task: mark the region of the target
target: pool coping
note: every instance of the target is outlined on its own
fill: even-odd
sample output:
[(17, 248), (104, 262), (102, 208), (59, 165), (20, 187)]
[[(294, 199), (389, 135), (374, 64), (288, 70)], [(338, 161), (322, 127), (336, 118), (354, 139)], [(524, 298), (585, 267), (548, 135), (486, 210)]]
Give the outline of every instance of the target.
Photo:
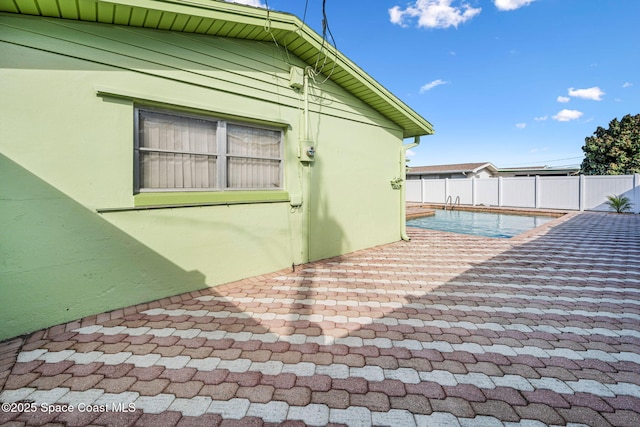
[[(520, 215), (534, 215), (560, 217), (568, 213), (579, 212), (577, 211), (562, 210), (531, 208), (503, 207), (494, 206), (465, 205), (455, 205), (452, 210), (474, 211), (479, 212), (498, 213), (502, 213)], [(422, 210), (426, 213), (420, 216), (430, 216), (435, 210), (442, 209), (446, 206), (442, 204), (424, 203), (407, 203), (407, 210), (412, 209), (411, 218), (412, 219)], [(409, 218), (409, 214), (407, 214), (407, 218)]]
[(577, 211), (575, 212), (567, 212), (564, 214), (536, 227), (526, 231), (518, 235), (512, 237), (509, 239), (516, 242), (530, 239), (531, 237), (538, 236), (545, 234), (552, 228), (557, 226), (582, 213), (582, 212)]
[[(517, 215), (528, 215), (547, 216), (554, 217), (554, 219), (517, 235), (507, 238), (510, 241), (517, 242), (528, 239), (531, 237), (546, 233), (550, 229), (580, 214), (580, 211), (571, 211), (533, 208), (523, 208), (484, 206), (456, 205), (453, 210), (492, 213), (499, 213)], [(444, 209), (444, 204), (438, 204), (408, 203), (406, 219), (415, 219), (423, 217), (435, 215), (435, 210), (440, 210)], [(503, 237), (480, 236), (491, 239), (506, 239)], [(461, 233), (450, 232), (456, 234), (465, 234)], [(410, 208), (413, 212), (409, 213)]]

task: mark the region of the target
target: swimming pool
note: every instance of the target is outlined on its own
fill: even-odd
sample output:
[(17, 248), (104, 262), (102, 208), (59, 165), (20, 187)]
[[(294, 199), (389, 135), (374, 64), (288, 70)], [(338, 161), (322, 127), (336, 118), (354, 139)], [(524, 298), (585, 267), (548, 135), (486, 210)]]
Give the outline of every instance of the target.
[(453, 210), (436, 210), (434, 216), (424, 217), (412, 219), (407, 221), (407, 226), (436, 230), (491, 237), (508, 238), (513, 237), (536, 227), (554, 219), (553, 217), (545, 216), (519, 215), (499, 213), (493, 213)]

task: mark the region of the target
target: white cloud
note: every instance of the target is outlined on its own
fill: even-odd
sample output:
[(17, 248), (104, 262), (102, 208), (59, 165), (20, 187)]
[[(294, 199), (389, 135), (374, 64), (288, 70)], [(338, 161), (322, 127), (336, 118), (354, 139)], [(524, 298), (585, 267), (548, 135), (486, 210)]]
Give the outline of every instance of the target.
[(266, 8), (265, 4), (261, 3), (260, 0), (226, 0), (224, 1), (235, 3), (247, 5), (257, 7)]
[(506, 11), (515, 10), (522, 7), (526, 6), (536, 0), (494, 0), (494, 3), (497, 8), (502, 11)]
[(403, 18), (404, 12), (400, 10), (400, 6), (394, 6), (394, 7), (388, 10), (390, 17), (390, 21), (394, 24), (395, 24), (399, 25), (405, 27), (407, 26), (403, 23)]
[(517, 123), (515, 126), (517, 127), (515, 128), (522, 129), (526, 128), (527, 124), (525, 123)]
[(534, 120), (537, 121), (546, 121), (548, 119), (548, 115), (544, 115), (546, 116), (535, 117)]
[(564, 109), (552, 117), (554, 120), (562, 122), (566, 122), (577, 119), (583, 115), (583, 113), (579, 111), (576, 110), (572, 110)]
[(557, 102), (564, 103), (566, 103), (570, 101), (570, 99), (569, 97), (559, 96), (557, 98)]
[(453, 3), (459, 0), (415, 0), (413, 4), (408, 5), (406, 9), (402, 9), (398, 5), (388, 10), (390, 17), (390, 21), (395, 24), (406, 27), (406, 20), (412, 18), (418, 18), (418, 27), (431, 28), (441, 28), (456, 27), (460, 24), (470, 20), (481, 12), (481, 8), (474, 8), (467, 4), (461, 2), (460, 6), (452, 6)]
[(634, 85), (633, 84), (629, 82), (625, 82), (622, 86), (624, 88), (630, 87)]
[(407, 157), (411, 157), (416, 155), (417, 153), (414, 151), (410, 149), (408, 151), (407, 149), (406, 155)]
[(442, 79), (438, 79), (433, 81), (422, 86), (418, 92), (422, 94), (440, 85), (448, 84), (449, 82), (441, 80)]
[(605, 93), (598, 87), (593, 87), (591, 88), (583, 89), (579, 89), (569, 88), (568, 93), (570, 96), (585, 99), (595, 100), (598, 101), (602, 100), (602, 97)]

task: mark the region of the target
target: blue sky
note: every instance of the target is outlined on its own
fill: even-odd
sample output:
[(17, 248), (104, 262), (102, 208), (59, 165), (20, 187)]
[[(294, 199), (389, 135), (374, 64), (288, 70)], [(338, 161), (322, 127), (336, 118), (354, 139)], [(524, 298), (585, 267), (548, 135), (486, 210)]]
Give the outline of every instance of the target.
[[(338, 49), (435, 126), (435, 135), (423, 137), (421, 145), (412, 151), (410, 166), (489, 161), (500, 167), (545, 165), (550, 166), (575, 166), (582, 162), (584, 138), (592, 135), (598, 126), (607, 127), (611, 119), (640, 113), (640, 31), (637, 20), (640, 15), (640, 0), (326, 0), (327, 19)], [(264, 6), (303, 17), (307, 4), (306, 23), (320, 33), (322, 26), (322, 0), (246, 0), (237, 2)]]

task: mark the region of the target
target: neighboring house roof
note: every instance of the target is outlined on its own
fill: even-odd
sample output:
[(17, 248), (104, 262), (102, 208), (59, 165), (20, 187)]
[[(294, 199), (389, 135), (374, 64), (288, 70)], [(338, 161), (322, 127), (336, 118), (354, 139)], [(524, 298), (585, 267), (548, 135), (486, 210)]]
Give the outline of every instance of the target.
[(536, 166), (532, 166), (530, 167), (522, 167), (500, 168), (498, 172), (500, 174), (531, 175), (575, 175), (579, 173), (580, 169), (579, 167), (567, 168), (558, 167)]
[(490, 171), (495, 173), (499, 170), (490, 162), (484, 162), (482, 163), (465, 163), (457, 164), (437, 165), (429, 166), (411, 167), (407, 173), (409, 175), (435, 174), (456, 173), (476, 173), (482, 169), (486, 168)]
[(434, 129), (429, 122), (400, 100), (345, 56), (338, 51), (297, 17), (291, 14), (214, 0), (54, 0), (35, 2), (31, 0), (0, 1), (0, 12), (7, 12), (103, 23), (218, 36), (274, 43), (275, 41), (293, 55), (310, 65), (314, 65), (319, 55), (327, 55), (324, 69), (332, 71), (329, 78), (344, 89), (383, 115), (403, 129), (403, 138), (432, 134)]

